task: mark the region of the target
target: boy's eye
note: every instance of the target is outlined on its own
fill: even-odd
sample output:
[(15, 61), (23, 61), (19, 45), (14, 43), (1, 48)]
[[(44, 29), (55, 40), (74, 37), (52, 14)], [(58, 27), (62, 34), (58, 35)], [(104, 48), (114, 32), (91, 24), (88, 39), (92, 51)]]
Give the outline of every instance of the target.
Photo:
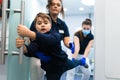
[(43, 22), (46, 24), (48, 24), (48, 21)]
[(39, 25), (43, 24), (41, 22), (37, 22), (38, 26)]

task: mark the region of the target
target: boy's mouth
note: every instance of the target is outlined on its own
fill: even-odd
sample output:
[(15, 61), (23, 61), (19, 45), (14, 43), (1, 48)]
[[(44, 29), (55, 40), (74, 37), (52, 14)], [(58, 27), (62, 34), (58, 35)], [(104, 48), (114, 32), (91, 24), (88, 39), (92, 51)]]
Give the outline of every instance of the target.
[(40, 30), (42, 31), (47, 30), (43, 28), (43, 29)]
[(45, 32), (47, 30), (45, 29), (41, 29), (41, 32)]

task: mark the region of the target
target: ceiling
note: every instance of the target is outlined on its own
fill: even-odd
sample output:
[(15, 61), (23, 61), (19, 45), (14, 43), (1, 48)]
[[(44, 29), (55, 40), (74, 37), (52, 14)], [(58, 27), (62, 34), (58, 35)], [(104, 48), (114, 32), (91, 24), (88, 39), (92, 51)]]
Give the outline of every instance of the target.
[[(93, 14), (94, 12), (94, 6), (87, 6), (81, 3), (83, 2), (80, 0), (63, 0), (63, 5), (65, 9), (68, 9), (65, 11), (65, 15), (78, 15), (82, 14), (80, 15), (85, 14)], [(43, 4), (46, 4), (47, 2), (47, 0), (41, 0)], [(85, 9), (82, 11), (80, 11), (79, 8), (82, 7)]]
[[(65, 13), (68, 15), (72, 15), (85, 14), (93, 14), (94, 12), (94, 6), (87, 6), (83, 4), (82, 4), (81, 0), (63, 0), (63, 4), (66, 9), (67, 7), (67, 11)], [(85, 9), (82, 11), (80, 11), (79, 8), (82, 7)]]

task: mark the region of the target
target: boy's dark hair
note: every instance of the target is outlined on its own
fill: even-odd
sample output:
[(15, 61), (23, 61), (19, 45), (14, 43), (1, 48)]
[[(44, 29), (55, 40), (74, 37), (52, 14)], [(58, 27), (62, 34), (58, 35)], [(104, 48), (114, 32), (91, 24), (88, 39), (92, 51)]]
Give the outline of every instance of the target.
[(44, 13), (41, 13), (41, 12), (37, 14), (34, 20), (34, 25), (36, 22), (38, 17), (42, 18), (43, 20), (47, 18), (50, 22), (51, 24), (51, 18), (49, 17), (50, 16)]

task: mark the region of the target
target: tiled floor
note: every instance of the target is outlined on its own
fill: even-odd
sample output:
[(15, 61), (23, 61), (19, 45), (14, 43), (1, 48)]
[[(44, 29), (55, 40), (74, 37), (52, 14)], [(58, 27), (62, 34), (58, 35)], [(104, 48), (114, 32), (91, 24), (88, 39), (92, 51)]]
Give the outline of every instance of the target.
[(7, 80), (6, 77), (6, 72), (5, 65), (0, 65), (0, 80)]
[[(81, 80), (81, 75), (75, 75), (74, 80)], [(66, 73), (62, 75), (64, 76), (61, 77), (61, 80), (66, 80)], [(93, 80), (93, 76), (91, 75), (89, 80)]]

